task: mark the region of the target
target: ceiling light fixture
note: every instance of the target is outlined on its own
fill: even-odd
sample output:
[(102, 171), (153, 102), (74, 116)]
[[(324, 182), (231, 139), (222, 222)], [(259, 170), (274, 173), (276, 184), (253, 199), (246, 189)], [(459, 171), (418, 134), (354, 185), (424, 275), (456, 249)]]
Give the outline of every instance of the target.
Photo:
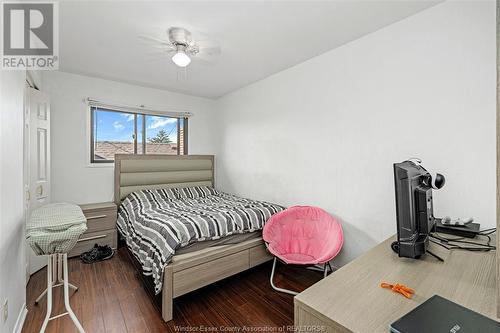
[(189, 65), (191, 61), (191, 58), (186, 54), (185, 50), (185, 46), (181, 45), (178, 45), (177, 50), (177, 52), (172, 56), (172, 60), (177, 66), (181, 67), (185, 67)]
[(167, 30), (168, 40), (166, 40), (153, 36), (141, 35), (140, 38), (156, 44), (156, 48), (161, 50), (161, 56), (165, 54), (171, 59), (175, 66), (182, 68), (189, 66), (192, 62), (201, 61), (210, 64), (215, 58), (221, 54), (221, 49), (218, 42), (212, 40), (200, 33), (197, 38), (193, 38), (192, 33), (182, 27), (172, 27)]

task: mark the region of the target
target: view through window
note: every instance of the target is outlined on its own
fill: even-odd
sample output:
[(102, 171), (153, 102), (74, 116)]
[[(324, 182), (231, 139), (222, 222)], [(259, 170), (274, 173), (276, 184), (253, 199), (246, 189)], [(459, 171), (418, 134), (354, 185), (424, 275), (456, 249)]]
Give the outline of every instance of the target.
[(185, 144), (187, 133), (187, 118), (180, 118), (165, 116), (135, 113), (131, 113), (95, 107), (91, 107), (91, 163), (113, 163), (115, 154), (157, 154), (180, 155), (187, 154), (187, 148)]

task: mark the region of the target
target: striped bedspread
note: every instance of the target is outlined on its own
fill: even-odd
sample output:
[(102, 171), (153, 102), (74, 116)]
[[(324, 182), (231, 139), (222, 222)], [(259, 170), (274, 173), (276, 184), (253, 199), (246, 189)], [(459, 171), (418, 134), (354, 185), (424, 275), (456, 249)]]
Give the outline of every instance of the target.
[(117, 225), (121, 235), (125, 238), (128, 247), (141, 264), (144, 275), (151, 275), (154, 279), (156, 294), (161, 291), (163, 279), (163, 268), (171, 259), (177, 249), (195, 242), (216, 239), (234, 234), (251, 232), (262, 229), (264, 223), (274, 214), (284, 209), (284, 207), (266, 202), (251, 200), (220, 192), (211, 187), (199, 187), (176, 189), (142, 190), (129, 194), (119, 207)]

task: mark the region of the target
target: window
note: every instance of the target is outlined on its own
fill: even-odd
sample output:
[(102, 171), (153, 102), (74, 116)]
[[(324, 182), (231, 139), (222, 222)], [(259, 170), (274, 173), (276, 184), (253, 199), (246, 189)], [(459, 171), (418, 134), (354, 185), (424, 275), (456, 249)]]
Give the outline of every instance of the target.
[(125, 112), (97, 107), (91, 107), (91, 147), (90, 151), (91, 163), (110, 163), (114, 162), (114, 154), (157, 154), (180, 155), (187, 154), (187, 118), (183, 118), (146, 114)]

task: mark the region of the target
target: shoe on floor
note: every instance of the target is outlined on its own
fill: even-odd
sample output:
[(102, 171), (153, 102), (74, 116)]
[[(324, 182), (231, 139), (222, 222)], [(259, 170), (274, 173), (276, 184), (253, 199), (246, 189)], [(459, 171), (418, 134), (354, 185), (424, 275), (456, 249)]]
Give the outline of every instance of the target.
[(85, 263), (89, 264), (109, 259), (114, 256), (114, 251), (108, 245), (100, 246), (96, 243), (93, 248), (89, 251), (85, 252), (80, 255), (80, 259)]

